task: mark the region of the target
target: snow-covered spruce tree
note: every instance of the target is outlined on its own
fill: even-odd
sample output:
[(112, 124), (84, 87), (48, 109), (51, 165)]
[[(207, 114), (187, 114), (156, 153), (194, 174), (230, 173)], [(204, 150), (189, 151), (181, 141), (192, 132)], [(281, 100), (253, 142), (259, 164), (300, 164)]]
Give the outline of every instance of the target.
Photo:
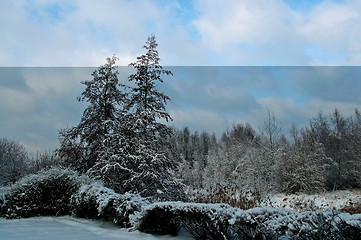
[(154, 36), (150, 36), (144, 47), (147, 51), (145, 55), (138, 57), (136, 62), (129, 65), (135, 69), (135, 73), (129, 76), (129, 81), (134, 83), (133, 87), (126, 87), (129, 91), (121, 122), (117, 127), (118, 132), (112, 134), (108, 134), (104, 140), (104, 147), (100, 153), (98, 161), (89, 171), (92, 175), (100, 177), (111, 185), (116, 191), (121, 193), (128, 192), (137, 193), (144, 197), (152, 197), (153, 199), (172, 200), (177, 200), (181, 198), (184, 193), (180, 184), (172, 178), (170, 171), (176, 167), (175, 162), (168, 158), (164, 150), (165, 139), (171, 134), (171, 129), (164, 124), (159, 122), (159, 120), (171, 120), (170, 114), (166, 112), (165, 105), (170, 98), (166, 95), (156, 89), (156, 84), (163, 81), (161, 75), (171, 75), (172, 73), (159, 65), (160, 59), (156, 50), (157, 44)]
[(172, 120), (169, 114), (165, 110), (165, 105), (170, 99), (168, 96), (156, 89), (156, 84), (163, 81), (161, 78), (162, 75), (172, 75), (171, 71), (163, 69), (163, 67), (159, 64), (161, 60), (158, 55), (156, 39), (154, 35), (151, 35), (143, 47), (147, 50), (147, 54), (138, 57), (136, 62), (129, 65), (135, 69), (136, 73), (129, 76), (129, 81), (134, 82), (135, 87), (131, 88), (130, 96), (127, 108), (129, 113), (128, 117), (132, 120), (137, 120), (133, 125), (137, 138), (151, 145), (156, 145), (160, 143), (158, 136), (161, 137), (166, 137), (171, 133), (171, 129), (164, 124), (158, 122), (157, 119), (163, 119), (167, 121)]
[(118, 72), (115, 65), (117, 57), (113, 56), (112, 58), (107, 58), (107, 63), (94, 70), (92, 74), (93, 80), (81, 82), (87, 87), (78, 99), (78, 101), (85, 101), (90, 104), (85, 110), (78, 126), (67, 128), (60, 130), (60, 140), (61, 146), (58, 152), (67, 165), (71, 165), (82, 172), (85, 172), (94, 166), (98, 159), (99, 153), (102, 149), (103, 142), (106, 136), (116, 131), (114, 127), (118, 124), (108, 124), (108, 122), (118, 122), (121, 118), (125, 94), (119, 89), (120, 85), (118, 79)]

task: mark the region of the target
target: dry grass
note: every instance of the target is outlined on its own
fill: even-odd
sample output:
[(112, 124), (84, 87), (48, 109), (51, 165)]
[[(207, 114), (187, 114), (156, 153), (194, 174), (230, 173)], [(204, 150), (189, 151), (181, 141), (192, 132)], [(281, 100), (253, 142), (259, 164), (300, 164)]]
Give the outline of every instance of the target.
[(361, 214), (361, 203), (357, 202), (359, 203), (352, 204), (354, 205), (345, 206), (345, 207), (341, 209), (341, 211), (350, 213), (351, 214)]
[(234, 186), (230, 186), (218, 184), (217, 185), (201, 190), (197, 190), (191, 189), (187, 190), (188, 202), (203, 203), (223, 203), (231, 205), (231, 206), (246, 210), (252, 208), (259, 206), (261, 202), (261, 196), (258, 192), (250, 191), (243, 192)]

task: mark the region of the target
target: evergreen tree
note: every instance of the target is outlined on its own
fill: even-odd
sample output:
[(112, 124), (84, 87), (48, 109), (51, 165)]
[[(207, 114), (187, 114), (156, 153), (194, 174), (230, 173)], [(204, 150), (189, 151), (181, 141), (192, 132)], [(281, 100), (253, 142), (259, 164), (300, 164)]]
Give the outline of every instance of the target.
[(107, 58), (107, 63), (94, 70), (92, 74), (93, 80), (81, 82), (87, 87), (78, 99), (78, 101), (85, 101), (90, 104), (84, 111), (80, 122), (77, 126), (60, 130), (60, 138), (61, 146), (58, 152), (66, 163), (73, 166), (80, 171), (84, 172), (93, 167), (98, 158), (99, 153), (102, 149), (103, 142), (107, 135), (116, 131), (114, 122), (119, 122), (122, 118), (125, 95), (119, 88), (120, 86), (118, 79), (118, 72), (115, 65), (117, 59), (114, 55), (112, 58)]
[(143, 47), (147, 50), (146, 54), (137, 57), (137, 61), (128, 65), (135, 69), (137, 72), (129, 76), (129, 81), (134, 82), (135, 86), (131, 88), (129, 101), (126, 107), (129, 113), (128, 116), (135, 124), (133, 126), (133, 131), (137, 134), (137, 138), (145, 142), (149, 145), (153, 145), (156, 147), (160, 147), (155, 145), (163, 138), (169, 135), (171, 132), (170, 128), (156, 120), (162, 120), (162, 119), (167, 121), (172, 120), (169, 114), (165, 109), (165, 104), (171, 99), (165, 94), (156, 90), (156, 83), (163, 83), (162, 75), (172, 75), (171, 71), (163, 69), (163, 68), (160, 64), (160, 58), (156, 49), (158, 45), (154, 35), (151, 35)]
[[(150, 36), (144, 47), (148, 53), (137, 58), (137, 62), (128, 65), (135, 68), (135, 73), (129, 76), (129, 81), (134, 83), (133, 87), (126, 86), (129, 91), (127, 97), (122, 116), (121, 121), (115, 123), (117, 127), (115, 132), (111, 134), (106, 134), (98, 160), (94, 167), (89, 170), (89, 173), (102, 179), (118, 192), (122, 193), (127, 192), (137, 193), (145, 197), (152, 197), (153, 199), (172, 200), (179, 200), (182, 196), (183, 192), (180, 184), (172, 178), (170, 171), (176, 168), (175, 162), (169, 158), (163, 150), (165, 142), (172, 130), (164, 124), (158, 121), (162, 119), (167, 121), (171, 119), (170, 115), (166, 112), (165, 107), (166, 103), (170, 98), (156, 89), (156, 82), (163, 82), (161, 75), (171, 75), (170, 71), (165, 70), (159, 65), (160, 59), (156, 50), (157, 44), (154, 36)], [(115, 125), (113, 121), (109, 121), (110, 125)]]

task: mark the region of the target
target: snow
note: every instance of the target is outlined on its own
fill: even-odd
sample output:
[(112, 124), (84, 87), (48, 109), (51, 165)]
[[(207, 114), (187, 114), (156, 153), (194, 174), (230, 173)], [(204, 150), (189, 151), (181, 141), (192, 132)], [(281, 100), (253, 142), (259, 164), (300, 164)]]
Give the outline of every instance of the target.
[(261, 204), (261, 206), (281, 207), (282, 208), (292, 209), (298, 211), (319, 211), (331, 209), (341, 209), (347, 206), (353, 206), (353, 205), (361, 202), (361, 190), (341, 190), (333, 192), (326, 192), (318, 194), (309, 195), (305, 194), (293, 194), (289, 195), (281, 194), (276, 194), (272, 196)]
[(188, 240), (193, 238), (184, 234), (182, 234), (176, 237), (170, 236), (159, 236), (142, 233), (138, 231), (130, 231), (127, 229), (122, 229), (110, 222), (97, 221), (93, 220), (80, 219), (67, 216), (61, 217), (37, 217), (31, 218), (10, 220), (2, 218), (0, 218), (0, 235), (2, 240), (46, 240), (50, 239), (55, 240), (61, 240), (65, 239), (70, 240), (75, 239), (80, 240), (84, 239), (89, 240), (96, 240), (100, 239), (105, 240), (153, 240), (157, 239), (166, 240)]

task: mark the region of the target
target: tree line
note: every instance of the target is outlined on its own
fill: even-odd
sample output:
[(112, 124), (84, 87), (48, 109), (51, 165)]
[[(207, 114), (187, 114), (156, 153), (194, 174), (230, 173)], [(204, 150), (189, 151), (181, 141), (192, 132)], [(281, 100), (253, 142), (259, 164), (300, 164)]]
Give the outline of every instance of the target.
[[(145, 150), (146, 145), (128, 160), (131, 167), (141, 169), (138, 160), (144, 158), (143, 161), (150, 160), (150, 164), (156, 164), (149, 159), (161, 153), (163, 158), (168, 160), (169, 168), (165, 170), (154, 168), (150, 173), (159, 180), (165, 177), (159, 174), (164, 170), (167, 178), (172, 180), (173, 187), (179, 187), (176, 178), (185, 186), (192, 189), (210, 189), (216, 186), (230, 186), (243, 191), (253, 190), (265, 195), (271, 192), (296, 193), (313, 193), (343, 189), (361, 188), (361, 113), (356, 109), (353, 115), (345, 117), (336, 108), (333, 113), (327, 114), (321, 113), (309, 120), (309, 125), (298, 130), (294, 125), (290, 130), (290, 137), (285, 137), (281, 132), (281, 126), (272, 113), (268, 114), (262, 131), (258, 132), (249, 124), (237, 124), (227, 131), (218, 139), (214, 133), (204, 132), (190, 132), (189, 128), (179, 129), (168, 129), (170, 134), (162, 137), (162, 142), (158, 142), (157, 154), (149, 150)], [(110, 186), (120, 192), (122, 187), (121, 182), (127, 181), (126, 177), (135, 177), (128, 172), (132, 169), (124, 169), (124, 163), (118, 163), (119, 159), (127, 159), (119, 153), (121, 140), (118, 134), (113, 136), (106, 135), (103, 140), (104, 147), (91, 168), (86, 169), (86, 154), (94, 154), (80, 142), (62, 142), (69, 144), (53, 153), (38, 154), (35, 158), (30, 159), (24, 147), (14, 140), (0, 139), (0, 169), (1, 173), (0, 184), (5, 185), (15, 182), (27, 174), (56, 165), (67, 166), (100, 178)], [(138, 173), (139, 178), (150, 181), (142, 176), (147, 170), (142, 169), (143, 173)], [(132, 185), (122, 191), (132, 191)], [(127, 147), (135, 146), (128, 142)], [(155, 192), (163, 191), (158, 187)]]
[(294, 125), (290, 130), (290, 137), (286, 137), (281, 131), (281, 125), (270, 111), (264, 123), (264, 128), (257, 133), (250, 124), (236, 124), (231, 129), (224, 132), (218, 141), (214, 133), (202, 132), (191, 133), (187, 127), (182, 130), (174, 129), (174, 134), (169, 140), (169, 154), (180, 163), (177, 177), (183, 180), (186, 185), (196, 189), (211, 189), (218, 185), (235, 187), (240, 190), (246, 191), (251, 190), (264, 194), (272, 192), (297, 193), (313, 193), (343, 189), (361, 188), (361, 115), (357, 108), (352, 116), (346, 117), (341, 114), (336, 108), (333, 113), (329, 114), (320, 113), (309, 121), (309, 125), (298, 130)]

